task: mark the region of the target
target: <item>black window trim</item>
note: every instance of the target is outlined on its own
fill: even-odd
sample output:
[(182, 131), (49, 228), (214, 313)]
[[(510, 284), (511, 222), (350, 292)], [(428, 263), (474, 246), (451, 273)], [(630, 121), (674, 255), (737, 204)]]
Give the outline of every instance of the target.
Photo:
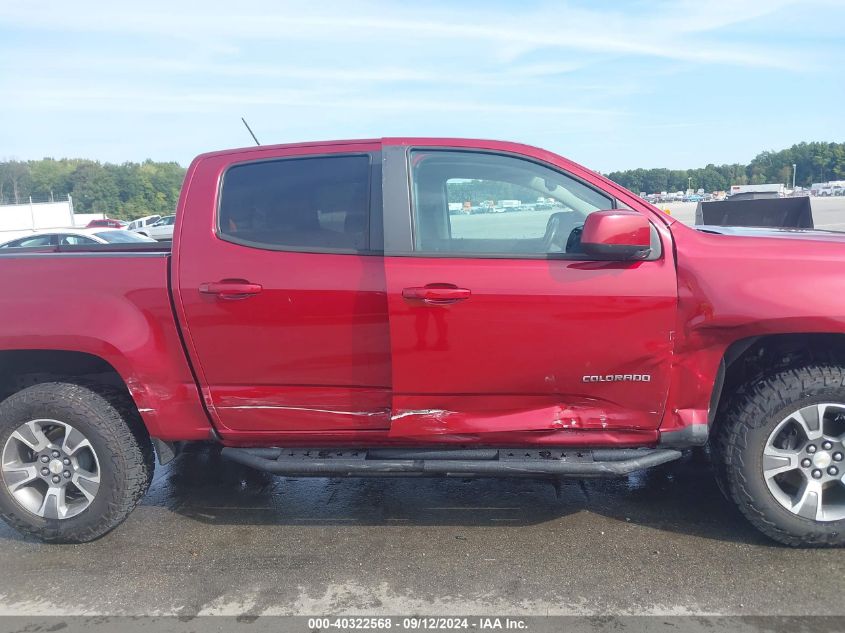
[[(234, 162), (227, 165), (218, 178), (214, 223), (214, 234), (217, 239), (244, 247), (268, 251), (319, 254), (333, 254), (367, 256), (383, 256), (383, 230), (381, 226), (374, 228), (375, 224), (382, 225), (381, 151), (377, 150), (369, 151), (314, 153), (272, 157)], [(238, 238), (224, 233), (220, 225), (222, 196), (226, 176), (230, 169), (246, 165), (293, 160), (303, 160), (355, 156), (366, 157), (368, 161), (368, 206), (366, 238), (366, 245), (364, 249), (339, 248), (299, 247), (276, 245)]]
[[(588, 261), (608, 261), (579, 254), (555, 253), (521, 254), (492, 252), (488, 253), (431, 252), (416, 250), (416, 219), (415, 198), (413, 186), (413, 169), (411, 163), (411, 154), (415, 151), (425, 151), (479, 154), (487, 154), (512, 158), (536, 164), (566, 176), (612, 201), (610, 209), (618, 209), (618, 201), (616, 197), (566, 170), (543, 160), (508, 151), (466, 147), (432, 146), (405, 146), (405, 167), (407, 182), (411, 236), (411, 252), (390, 252), (389, 256), (461, 259), (471, 260), (476, 259), (539, 260)], [(654, 261), (662, 258), (663, 250), (659, 233), (650, 218), (646, 216), (651, 226), (652, 237), (657, 232), (657, 242), (659, 248), (644, 259), (630, 261)]]

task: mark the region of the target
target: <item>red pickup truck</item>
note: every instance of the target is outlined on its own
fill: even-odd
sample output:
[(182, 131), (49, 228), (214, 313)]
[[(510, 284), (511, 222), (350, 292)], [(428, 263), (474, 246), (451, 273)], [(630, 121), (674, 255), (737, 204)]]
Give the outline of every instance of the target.
[(689, 228), (601, 176), (547, 151), (512, 143), (457, 139), (389, 138), (260, 147), (203, 154), (190, 165), (182, 191), (171, 249), (155, 244), (10, 249), (0, 256), (0, 446), (2, 454), (1, 516), (22, 532), (52, 542), (81, 542), (99, 537), (123, 521), (149, 486), (155, 455), (165, 464), (184, 442), (212, 440), (234, 461), (284, 476), (518, 476), (550, 478), (620, 476), (678, 459), (684, 449), (709, 444), (721, 488), (757, 528), (790, 546), (845, 544), (845, 236), (825, 232)]

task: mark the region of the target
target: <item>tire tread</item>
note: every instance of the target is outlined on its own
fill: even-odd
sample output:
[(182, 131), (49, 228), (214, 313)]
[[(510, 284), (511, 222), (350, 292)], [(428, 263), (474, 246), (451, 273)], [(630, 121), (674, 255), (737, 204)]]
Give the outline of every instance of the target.
[(774, 498), (762, 500), (749, 489), (749, 470), (744, 459), (750, 449), (756, 449), (749, 440), (749, 433), (769, 423), (773, 414), (779, 410), (797, 404), (809, 394), (829, 389), (845, 389), (845, 368), (832, 365), (810, 364), (805, 366), (787, 369), (755, 380), (738, 389), (726, 406), (714, 439), (716, 445), (714, 453), (718, 479), (726, 494), (753, 525), (772, 539), (792, 547), (831, 547), (845, 545), (845, 532), (839, 527), (840, 521), (828, 524), (832, 529), (804, 520), (808, 527), (804, 530), (796, 530), (780, 518), (784, 511)]
[(154, 470), (154, 453), (152, 444), (135, 406), (127, 394), (108, 386), (53, 382), (38, 384), (21, 390), (0, 403), (0, 425), (4, 424), (5, 412), (29, 404), (59, 412), (87, 410), (101, 435), (111, 448), (113, 466), (122, 476), (125, 486), (117, 495), (113, 495), (105, 509), (95, 520), (81, 524), (70, 530), (60, 521), (32, 521), (24, 510), (0, 504), (0, 517), (20, 532), (50, 543), (80, 543), (94, 540), (109, 532), (125, 520), (149, 488)]

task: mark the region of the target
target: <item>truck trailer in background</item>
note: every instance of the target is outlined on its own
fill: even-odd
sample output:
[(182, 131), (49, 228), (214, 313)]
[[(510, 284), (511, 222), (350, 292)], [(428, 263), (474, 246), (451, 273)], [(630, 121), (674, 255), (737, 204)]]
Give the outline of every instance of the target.
[(68, 195), (66, 200), (43, 202), (35, 202), (31, 200), (25, 203), (0, 205), (0, 242), (24, 235), (36, 230), (81, 227), (86, 226), (92, 219), (101, 219), (105, 217), (103, 213), (74, 214), (72, 197)]

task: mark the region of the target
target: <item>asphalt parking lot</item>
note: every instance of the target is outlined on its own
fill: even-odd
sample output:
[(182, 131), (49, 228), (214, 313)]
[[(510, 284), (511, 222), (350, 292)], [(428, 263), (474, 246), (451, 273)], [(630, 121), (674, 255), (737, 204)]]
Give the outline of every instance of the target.
[(224, 461), (213, 447), (192, 448), (158, 471), (150, 493), (124, 525), (97, 542), (75, 546), (51, 546), (24, 539), (0, 523), (0, 614), (102, 615), (165, 614), (190, 615), (329, 614), (725, 614), (844, 615), (845, 550), (791, 550), (771, 542), (752, 529), (720, 494), (712, 478), (707, 454), (695, 452), (682, 461), (620, 480), (567, 481), (557, 495), (551, 483), (530, 480), (346, 479), (278, 479)]

